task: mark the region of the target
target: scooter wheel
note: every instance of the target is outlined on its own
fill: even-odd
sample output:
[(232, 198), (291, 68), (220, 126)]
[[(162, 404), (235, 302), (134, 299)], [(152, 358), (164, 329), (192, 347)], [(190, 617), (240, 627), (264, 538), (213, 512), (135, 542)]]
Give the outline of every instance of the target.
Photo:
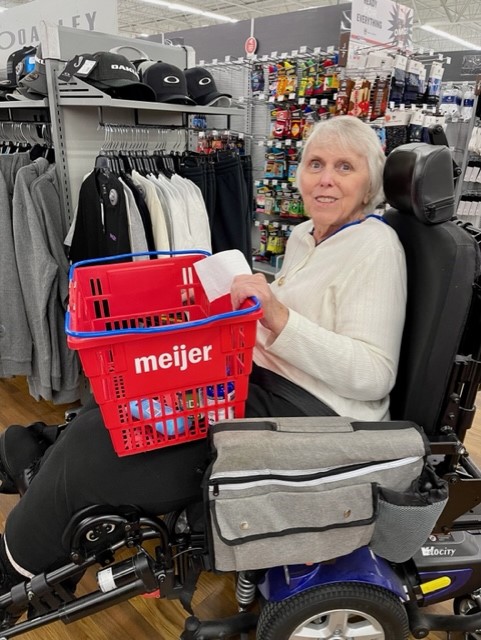
[[(456, 615), (473, 615), (479, 613), (480, 610), (477, 603), (468, 595), (458, 597), (453, 600), (453, 610)], [(467, 632), (465, 635), (465, 640), (481, 640), (481, 631), (479, 632), (472, 632), (474, 633)]]
[(408, 619), (404, 606), (394, 594), (376, 586), (357, 583), (335, 583), (311, 589), (280, 602), (266, 604), (261, 613), (257, 629), (256, 640), (298, 640), (316, 637), (352, 640), (370, 637), (380, 640), (407, 640), (409, 635)]

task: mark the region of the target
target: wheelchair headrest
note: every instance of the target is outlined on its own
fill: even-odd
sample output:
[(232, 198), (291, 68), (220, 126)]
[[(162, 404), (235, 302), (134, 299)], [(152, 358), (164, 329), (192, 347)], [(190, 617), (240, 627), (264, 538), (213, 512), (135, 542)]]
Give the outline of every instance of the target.
[(424, 143), (410, 143), (398, 147), (391, 152), (387, 158), (384, 171), (384, 190), (387, 202), (394, 208), (403, 213), (412, 213), (421, 222), (428, 225), (437, 224), (451, 219), (455, 215), (455, 210), (453, 162), (450, 150), (444, 146), (437, 146)]

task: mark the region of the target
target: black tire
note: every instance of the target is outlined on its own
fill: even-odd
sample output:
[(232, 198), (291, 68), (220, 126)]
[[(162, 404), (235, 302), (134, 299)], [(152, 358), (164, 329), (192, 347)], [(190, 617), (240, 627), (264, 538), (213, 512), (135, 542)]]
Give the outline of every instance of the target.
[[(456, 615), (473, 615), (478, 614), (480, 610), (477, 604), (470, 595), (456, 597), (453, 602), (453, 610)], [(481, 640), (481, 632), (476, 632), (472, 633), (466, 632), (466, 640)]]
[[(305, 637), (312, 638), (312, 630), (317, 629), (321, 635), (324, 626), (325, 635), (315, 636), (321, 638), (339, 637), (351, 639), (366, 637), (365, 630), (372, 626), (372, 638), (379, 640), (407, 640), (409, 633), (408, 618), (404, 607), (397, 597), (391, 593), (376, 586), (357, 583), (336, 583), (311, 589), (278, 603), (267, 603), (261, 613), (257, 629), (256, 640), (300, 640)], [(364, 625), (364, 635), (356, 636), (356, 624), (360, 634)], [(306, 628), (304, 637), (302, 627)], [(307, 628), (311, 627), (309, 636)], [(335, 630), (341, 631), (334, 635)]]

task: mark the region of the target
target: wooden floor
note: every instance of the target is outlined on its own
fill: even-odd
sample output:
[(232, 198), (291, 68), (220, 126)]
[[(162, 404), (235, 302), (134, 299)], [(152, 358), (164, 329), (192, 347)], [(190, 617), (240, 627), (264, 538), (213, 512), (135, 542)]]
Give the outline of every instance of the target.
[[(23, 635), (26, 640), (178, 640), (181, 632), (186, 614), (178, 602), (138, 597), (129, 601), (69, 625), (58, 622)], [(25, 425), (38, 419), (49, 424), (55, 424), (63, 420), (64, 412), (69, 406), (54, 406), (46, 402), (37, 402), (28, 395), (24, 379), (17, 378), (10, 380), (0, 380), (0, 430), (13, 423)], [(216, 576), (207, 574), (201, 577), (193, 602), (196, 615), (204, 619), (222, 617), (236, 612), (232, 577), (228, 575)], [(481, 462), (481, 409), (468, 438), (468, 448), (473, 459)], [(5, 518), (19, 497), (0, 494), (0, 530), (2, 530)], [(90, 589), (95, 583), (95, 572), (93, 571), (85, 577), (80, 588)], [(448, 603), (434, 608), (430, 611), (447, 613), (451, 610)], [(431, 633), (428, 640), (446, 640), (446, 633)], [(451, 640), (462, 640), (462, 634), (452, 634)]]

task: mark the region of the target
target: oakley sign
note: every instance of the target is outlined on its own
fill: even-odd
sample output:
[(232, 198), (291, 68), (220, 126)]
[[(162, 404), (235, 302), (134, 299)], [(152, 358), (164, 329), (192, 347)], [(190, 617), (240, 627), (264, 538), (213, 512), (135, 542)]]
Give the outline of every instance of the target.
[(43, 38), (41, 26), (42, 21), (50, 25), (56, 25), (89, 31), (98, 31), (114, 34), (118, 33), (117, 4), (116, 0), (104, 0), (100, 3), (93, 0), (62, 0), (62, 2), (52, 3), (41, 0), (35, 0), (25, 5), (10, 8), (2, 16), (0, 28), (0, 65), (7, 60), (9, 54), (27, 45), (37, 46)]

